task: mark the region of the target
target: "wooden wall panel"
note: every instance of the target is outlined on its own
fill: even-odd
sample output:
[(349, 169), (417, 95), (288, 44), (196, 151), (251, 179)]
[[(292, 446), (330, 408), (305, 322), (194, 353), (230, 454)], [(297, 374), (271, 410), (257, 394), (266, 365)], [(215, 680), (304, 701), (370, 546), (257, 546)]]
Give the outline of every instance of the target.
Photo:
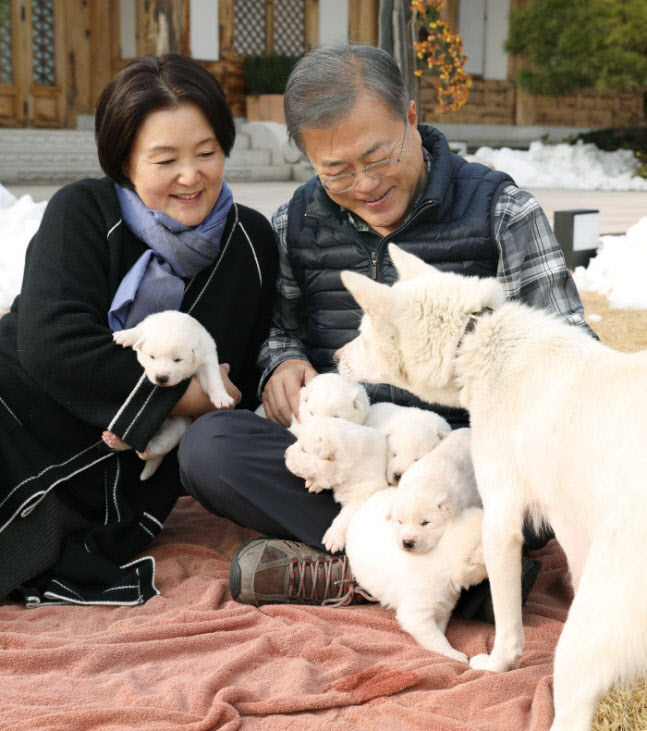
[(378, 0), (351, 0), (349, 3), (349, 40), (352, 42), (375, 46), (378, 42)]

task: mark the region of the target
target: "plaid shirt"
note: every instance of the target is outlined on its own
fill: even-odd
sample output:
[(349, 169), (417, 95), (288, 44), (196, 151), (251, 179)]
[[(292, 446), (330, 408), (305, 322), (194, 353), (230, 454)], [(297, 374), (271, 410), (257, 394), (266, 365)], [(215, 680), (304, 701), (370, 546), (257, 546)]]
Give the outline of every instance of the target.
[[(584, 319), (584, 311), (574, 282), (565, 264), (562, 252), (543, 211), (536, 199), (529, 193), (511, 184), (505, 187), (498, 199), (493, 212), (495, 240), (499, 250), (497, 277), (504, 289), (506, 297), (555, 313), (571, 324), (583, 327), (593, 334)], [(272, 222), (279, 249), (279, 268), (276, 299), (273, 316), (273, 326), (259, 353), (258, 362), (262, 372), (259, 388), (259, 398), (269, 376), (282, 361), (293, 358), (308, 360), (307, 348), (304, 342), (305, 326), (305, 311), (304, 296), (293, 275), (287, 254), (288, 203), (284, 203), (273, 215)], [(371, 231), (367, 224), (348, 212), (356, 230)]]

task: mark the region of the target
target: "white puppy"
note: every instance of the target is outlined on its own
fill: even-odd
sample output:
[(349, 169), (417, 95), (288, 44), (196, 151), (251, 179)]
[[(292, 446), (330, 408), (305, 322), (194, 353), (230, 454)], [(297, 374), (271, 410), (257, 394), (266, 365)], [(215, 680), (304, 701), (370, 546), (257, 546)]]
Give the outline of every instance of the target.
[[(135, 327), (113, 333), (113, 340), (124, 347), (132, 347), (149, 381), (157, 386), (169, 387), (195, 375), (204, 391), (216, 408), (228, 408), (234, 404), (233, 398), (227, 393), (221, 375), (215, 342), (206, 329), (192, 316), (178, 311), (170, 310), (149, 315)], [(171, 415), (166, 419), (145, 450), (146, 464), (140, 476), (142, 480), (148, 479), (156, 470), (166, 454), (178, 444), (192, 421), (187, 417)]]
[(311, 417), (300, 425), (297, 441), (287, 449), (285, 455), (286, 465), (290, 471), (306, 480), (306, 485), (313, 484), (317, 486), (313, 491), (328, 488), (333, 490), (335, 500), (342, 505), (342, 509), (324, 535), (322, 541), (328, 551), (335, 552), (344, 548), (348, 523), (357, 507), (363, 503), (370, 494), (388, 487), (385, 477), (386, 469), (386, 439), (381, 433), (368, 427), (332, 417)]
[(387, 438), (388, 459), (387, 464), (387, 477), (389, 484), (396, 486), (405, 470), (424, 455), (436, 447), (450, 432), (451, 428), (447, 421), (435, 412), (415, 407), (407, 407), (385, 402), (372, 404), (369, 409), (365, 424), (381, 431)]
[(364, 386), (360, 383), (348, 381), (337, 373), (324, 373), (316, 376), (306, 385), (301, 388), (299, 402), (299, 422), (293, 417), (290, 429), (297, 436), (300, 423), (314, 416), (327, 416), (345, 419), (354, 423), (361, 424), (365, 421), (369, 408), (369, 400)]
[(470, 661), (473, 668), (503, 671), (519, 666), (524, 644), (521, 609), (520, 564), (524, 515), (530, 515), (536, 525), (547, 519), (566, 554), (576, 593), (556, 649), (554, 669), (555, 717), (551, 731), (589, 731), (598, 698), (614, 684), (647, 671), (647, 567), (642, 550), (647, 500), (647, 388), (647, 352), (628, 354), (611, 350), (579, 328), (517, 302), (505, 302), (501, 285), (495, 279), (481, 279), (440, 272), (391, 244), (388, 251), (401, 277), (392, 288), (346, 271), (341, 278), (365, 311), (359, 337), (337, 352), (340, 373), (349, 378), (390, 383), (408, 389), (425, 400), (469, 408), (475, 473), (484, 506), (483, 545), (491, 584), (497, 633), (491, 655), (477, 655)]
[(482, 581), (487, 576), (483, 560), (481, 536), (483, 510), (479, 508), (468, 508), (454, 518), (444, 521), (442, 531), (433, 549), (426, 552), (401, 550), (396, 542), (389, 517), (394, 500), (402, 488), (387, 488), (372, 495), (357, 509), (348, 526), (346, 542), (346, 552), (353, 575), (359, 585), (375, 597), (382, 605), (395, 609), (397, 621), (422, 647), (462, 662), (467, 662), (467, 656), (451, 646), (445, 635), (446, 627), (461, 590)]
[(394, 497), (391, 515), (397, 545), (412, 553), (425, 553), (434, 548), (444, 531), (448, 522), (453, 520), (467, 507), (481, 507), (481, 501), (477, 489), (471, 457), (471, 442), (470, 429), (458, 429), (450, 433), (438, 447), (424, 456), (404, 473)]

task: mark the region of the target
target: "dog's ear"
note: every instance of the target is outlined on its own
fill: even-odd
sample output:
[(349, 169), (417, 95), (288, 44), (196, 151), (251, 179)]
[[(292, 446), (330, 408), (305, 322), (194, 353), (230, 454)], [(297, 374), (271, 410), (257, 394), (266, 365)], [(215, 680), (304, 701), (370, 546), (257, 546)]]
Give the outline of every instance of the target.
[(342, 282), (366, 314), (378, 314), (382, 315), (390, 310), (391, 288), (385, 284), (379, 283), (363, 275), (350, 271), (342, 271), (341, 276)]
[(321, 434), (317, 436), (316, 443), (316, 452), (317, 456), (326, 461), (332, 461), (335, 457), (335, 449), (330, 439)]
[(448, 500), (445, 498), (438, 503), (437, 507), (444, 519), (448, 521), (453, 520), (456, 516), (456, 512), (454, 508)]
[(358, 385), (354, 392), (353, 405), (353, 409), (356, 411), (362, 409), (366, 404), (366, 395), (362, 386)]
[(413, 278), (421, 274), (438, 273), (436, 269), (426, 263), (418, 257), (405, 251), (394, 244), (389, 244), (388, 249), (389, 255), (392, 261), (401, 281)]

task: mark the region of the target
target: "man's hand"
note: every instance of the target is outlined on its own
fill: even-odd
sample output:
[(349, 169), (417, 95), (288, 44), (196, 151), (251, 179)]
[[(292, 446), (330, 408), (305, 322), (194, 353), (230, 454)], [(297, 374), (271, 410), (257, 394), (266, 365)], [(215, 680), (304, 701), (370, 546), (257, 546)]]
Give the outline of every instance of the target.
[(289, 359), (282, 362), (275, 370), (265, 386), (263, 394), (263, 404), (267, 418), (285, 426), (289, 426), (293, 413), (298, 420), (298, 411), (300, 391), (301, 387), (308, 384), (317, 374), (315, 370), (307, 361), (299, 359)]

